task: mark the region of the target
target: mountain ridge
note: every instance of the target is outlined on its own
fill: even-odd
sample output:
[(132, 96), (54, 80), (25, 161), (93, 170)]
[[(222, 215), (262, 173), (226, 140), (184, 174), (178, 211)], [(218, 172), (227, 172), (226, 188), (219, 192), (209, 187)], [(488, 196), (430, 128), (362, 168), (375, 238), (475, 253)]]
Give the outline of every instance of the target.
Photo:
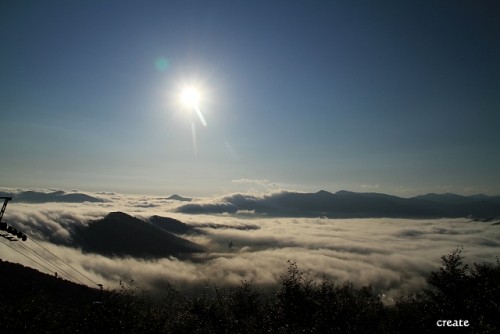
[[(160, 258), (174, 256), (178, 257), (205, 251), (203, 247), (188, 240), (180, 237), (168, 231), (167, 222), (172, 223), (173, 219), (169, 218), (154, 218), (152, 222), (145, 221), (122, 212), (112, 212), (103, 218), (90, 222), (88, 226), (75, 229), (73, 236), (73, 246), (81, 247), (82, 252), (95, 253), (107, 256), (112, 256), (123, 257), (130, 256), (144, 258)], [(177, 221), (173, 228), (179, 229), (181, 222)], [(156, 226), (160, 223), (166, 226)], [(185, 229), (189, 229), (186, 225)]]
[(82, 203), (86, 202), (101, 203), (106, 201), (102, 199), (82, 193), (76, 192), (68, 193), (60, 190), (56, 191), (48, 192), (28, 190), (29, 191), (13, 192), (7, 192), (1, 191), (0, 196), (12, 197), (14, 202), (27, 203), (49, 203), (53, 202), (62, 203)]
[(371, 193), (354, 192), (343, 190), (333, 193), (323, 190), (313, 193), (289, 192), (285, 191), (259, 197), (242, 194), (235, 194), (225, 197), (218, 203), (191, 203), (179, 206), (176, 211), (189, 214), (221, 214), (225, 213), (234, 214), (240, 210), (251, 211), (259, 215), (293, 217), (307, 217), (324, 216), (334, 218), (448, 218), (470, 217), (485, 219), (500, 217), (500, 196), (475, 195), (467, 196), (448, 193), (444, 194), (429, 194), (406, 198), (380, 193), (369, 192)]
[(168, 200), (173, 200), (183, 202), (188, 202), (192, 201), (192, 198), (189, 198), (181, 196), (177, 194), (174, 194), (166, 198)]

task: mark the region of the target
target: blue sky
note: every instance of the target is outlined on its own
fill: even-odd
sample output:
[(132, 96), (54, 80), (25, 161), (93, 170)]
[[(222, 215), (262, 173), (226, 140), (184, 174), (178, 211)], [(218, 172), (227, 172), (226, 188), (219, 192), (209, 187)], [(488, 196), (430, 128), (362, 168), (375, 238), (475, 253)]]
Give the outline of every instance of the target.
[[(498, 1), (210, 1), (29, 1), (1, 2), (0, 7), (0, 187), (58, 188), (157, 194), (178, 193), (199, 196), (237, 191), (292, 189), (303, 191), (331, 190), (377, 191), (406, 196), (431, 192), (443, 192), (500, 194), (500, 30)], [(209, 126), (203, 127), (195, 115), (178, 104), (179, 93), (185, 85), (197, 86), (202, 96), (200, 106)], [(196, 129), (196, 152), (193, 148), (192, 122)]]

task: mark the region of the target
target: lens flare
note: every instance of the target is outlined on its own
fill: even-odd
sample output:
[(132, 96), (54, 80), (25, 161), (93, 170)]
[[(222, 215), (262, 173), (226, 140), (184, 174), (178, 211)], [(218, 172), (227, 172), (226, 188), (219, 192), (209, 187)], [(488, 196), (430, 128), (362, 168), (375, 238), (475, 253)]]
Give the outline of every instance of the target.
[(197, 149), (196, 132), (196, 126), (194, 122), (192, 122), (191, 125), (191, 130), (193, 146), (193, 153), (196, 158), (197, 155)]
[(160, 57), (155, 60), (155, 64), (154, 64), (156, 69), (161, 72), (165, 72), (169, 67), (169, 62), (167, 58), (163, 57)]
[(196, 107), (194, 108), (200, 120), (200, 121), (205, 128), (207, 125), (206, 121), (201, 111), (198, 107)]

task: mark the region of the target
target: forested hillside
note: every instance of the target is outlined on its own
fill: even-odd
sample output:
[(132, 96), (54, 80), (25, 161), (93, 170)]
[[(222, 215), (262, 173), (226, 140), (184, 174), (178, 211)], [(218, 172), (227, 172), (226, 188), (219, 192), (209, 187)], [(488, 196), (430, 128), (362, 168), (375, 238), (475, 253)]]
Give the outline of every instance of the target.
[(62, 332), (83, 333), (260, 333), (429, 333), (437, 331), (440, 320), (450, 320), (449, 325), (461, 326), (455, 329), (475, 333), (493, 333), (500, 329), (498, 314), (500, 302), (500, 263), (476, 263), (471, 266), (464, 264), (460, 248), (442, 257), (442, 265), (428, 276), (429, 287), (415, 295), (403, 296), (390, 305), (383, 304), (377, 291), (370, 287), (359, 287), (348, 281), (338, 286), (329, 280), (312, 277), (301, 271), (296, 263), (289, 262), (288, 271), (281, 276), (281, 281), (272, 292), (263, 292), (249, 282), (243, 282), (237, 286), (208, 286), (199, 293), (178, 292), (166, 283), (163, 291), (153, 294), (140, 291), (120, 281), (120, 289), (104, 292), (75, 284), (16, 264), (0, 261), (0, 320), (3, 332), (54, 333)]

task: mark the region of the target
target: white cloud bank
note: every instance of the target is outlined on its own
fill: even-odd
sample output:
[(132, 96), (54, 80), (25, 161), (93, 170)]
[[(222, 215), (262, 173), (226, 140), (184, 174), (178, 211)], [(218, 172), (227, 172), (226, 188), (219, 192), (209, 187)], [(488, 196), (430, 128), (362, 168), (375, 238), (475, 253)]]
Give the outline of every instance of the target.
[[(160, 287), (165, 280), (179, 288), (206, 283), (237, 284), (244, 280), (264, 285), (276, 283), (287, 268), (287, 260), (296, 261), (300, 269), (319, 275), (323, 274), (340, 283), (348, 279), (362, 285), (370, 284), (389, 297), (424, 287), (426, 275), (440, 264), (440, 257), (462, 244), (467, 261), (494, 261), (500, 250), (500, 225), (463, 219), (416, 220), (406, 219), (331, 219), (309, 218), (253, 218), (249, 216), (207, 215), (185, 215), (173, 212), (179, 203), (158, 197), (111, 194), (98, 194), (109, 201), (101, 203), (70, 203), (33, 204), (9, 203), (4, 220), (27, 234), (30, 239), (23, 245), (1, 238), (0, 253), (3, 260), (18, 262), (51, 273), (57, 271), (60, 276), (68, 276), (60, 268), (84, 284), (102, 283), (108, 288), (115, 288), (119, 281), (134, 281), (140, 287), (149, 288)], [(70, 247), (72, 229), (104, 216), (111, 211), (122, 211), (140, 218), (156, 215), (173, 217), (198, 228), (203, 233), (184, 237), (207, 247), (210, 251), (189, 261), (167, 258), (151, 261), (132, 258), (109, 258), (94, 254), (83, 254), (80, 250)], [(51, 251), (58, 259), (38, 246), (34, 241)], [(69, 264), (85, 276), (66, 266), (60, 259)], [(34, 262), (21, 254), (27, 255), (39, 263)], [(231, 240), (233, 244), (232, 250), (227, 246)], [(52, 242), (64, 243), (65, 247)], [(52, 266), (43, 261), (48, 260)]]

